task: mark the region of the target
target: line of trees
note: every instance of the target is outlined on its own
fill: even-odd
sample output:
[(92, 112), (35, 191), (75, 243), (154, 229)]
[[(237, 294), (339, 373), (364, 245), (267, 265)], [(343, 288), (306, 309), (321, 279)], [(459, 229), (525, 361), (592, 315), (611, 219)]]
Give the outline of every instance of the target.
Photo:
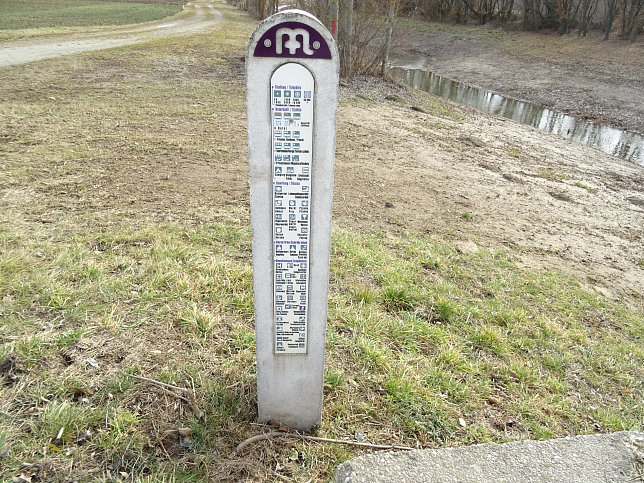
[(586, 36), (591, 29), (602, 29), (606, 40), (616, 26), (620, 37), (635, 40), (644, 27), (644, 0), (406, 0), (400, 7), (400, 15), (417, 15), (430, 20), (462, 23), (473, 22), (483, 25), (489, 23), (500, 25), (510, 23), (521, 26), (524, 30), (533, 31), (544, 29), (553, 29), (564, 35), (576, 30), (580, 36)]
[[(619, 37), (629, 39), (634, 41), (644, 28), (644, 0), (401, 0), (394, 4), (398, 15), (419, 17), (429, 20), (442, 22), (471, 23), (500, 25), (510, 23), (529, 31), (537, 31), (543, 29), (553, 29), (562, 34), (567, 34), (576, 29), (580, 36), (586, 36), (591, 29), (602, 29), (607, 40), (613, 30), (617, 30)], [(340, 34), (354, 27), (343, 22), (351, 23), (356, 15), (377, 14), (382, 18), (386, 18), (392, 4), (392, 0), (292, 0), (291, 6), (310, 11), (320, 18), (330, 21), (335, 17)], [(229, 0), (257, 18), (263, 18), (277, 11), (279, 0)]]
[[(585, 37), (591, 29), (601, 30), (606, 40), (615, 29), (619, 37), (635, 41), (644, 28), (644, 0), (281, 0), (283, 6), (298, 8), (311, 12), (325, 24), (338, 42), (340, 53), (342, 75), (385, 73), (394, 16), (415, 17), (433, 21), (463, 23), (492, 24), (496, 26), (507, 25), (529, 31), (538, 31), (544, 29), (556, 30), (563, 35), (576, 30), (579, 36)], [(258, 19), (264, 18), (278, 11), (280, 7), (280, 0), (226, 0)]]
[(567, 34), (576, 29), (579, 36), (586, 36), (590, 29), (601, 29), (604, 33), (604, 38), (608, 39), (615, 26), (615, 22), (619, 19), (617, 27), (619, 36), (634, 41), (641, 32), (644, 25), (644, 0), (524, 0), (520, 13), (524, 29), (534, 31), (545, 28), (558, 30), (560, 34)]

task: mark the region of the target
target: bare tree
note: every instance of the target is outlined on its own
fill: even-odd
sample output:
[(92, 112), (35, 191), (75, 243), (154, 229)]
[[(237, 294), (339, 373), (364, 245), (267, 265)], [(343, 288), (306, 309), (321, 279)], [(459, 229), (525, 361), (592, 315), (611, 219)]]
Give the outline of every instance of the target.
[(255, 18), (261, 20), (274, 13), (277, 12), (278, 4), (278, 0), (242, 0), (240, 1), (246, 4), (246, 8), (242, 8), (240, 5), (240, 9), (246, 10), (247, 9), (250, 15)]
[(617, 15), (618, 9), (618, 0), (605, 0), (603, 21), (602, 21), (604, 33), (604, 40), (608, 40), (612, 27), (614, 21)]
[(475, 18), (478, 24), (482, 25), (488, 22), (487, 21), (496, 17), (498, 4), (497, 0), (463, 0), (463, 1), (470, 12)]
[(349, 77), (352, 75), (353, 69), (353, 57), (352, 53), (353, 49), (354, 21), (354, 4), (353, 0), (345, 0), (343, 11), (342, 37), (341, 46), (341, 70), (343, 75)]
[(510, 19), (514, 5), (514, 0), (500, 0), (498, 10), (498, 15), (497, 15), (499, 22), (503, 23)]
[(335, 41), (337, 42), (338, 38), (337, 24), (338, 16), (338, 0), (330, 0), (329, 5), (330, 13), (329, 11), (330, 21), (329, 30), (330, 30)]
[(620, 37), (635, 40), (642, 26), (642, 22), (644, 15), (644, 0), (619, 0), (622, 17), (621, 20), (621, 30)]
[(540, 13), (539, 15), (540, 10), (541, 0), (523, 0), (523, 26), (524, 30), (533, 31), (538, 30), (541, 26)]
[(575, 0), (557, 0), (556, 4), (559, 35), (564, 35), (569, 33), (575, 20), (577, 13), (580, 4)]
[(375, 13), (367, 13), (357, 12), (355, 17), (354, 44), (354, 52), (352, 72), (355, 74), (363, 74), (374, 75), (381, 71), (383, 53), (384, 51), (384, 40), (386, 36), (385, 25), (382, 21), (382, 16)]
[(391, 0), (390, 3), (387, 20), (386, 34), (381, 67), (381, 76), (385, 77), (389, 55), (390, 48), (391, 44), (391, 40), (393, 28), (393, 24), (395, 13), (396, 8), (397, 0)]
[(598, 4), (598, 0), (580, 0), (578, 14), (578, 36), (586, 37), (589, 29), (593, 21), (597, 10)]

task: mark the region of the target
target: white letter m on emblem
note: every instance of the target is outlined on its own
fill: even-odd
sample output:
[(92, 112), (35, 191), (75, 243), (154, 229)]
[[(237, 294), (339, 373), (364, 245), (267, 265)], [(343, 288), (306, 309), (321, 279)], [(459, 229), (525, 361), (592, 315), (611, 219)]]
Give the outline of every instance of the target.
[[(306, 55), (311, 55), (314, 53), (309, 44), (309, 32), (306, 30), (301, 28), (297, 29), (281, 28), (276, 31), (276, 54), (281, 56), (283, 48), (282, 44), (284, 35), (288, 35), (288, 40), (284, 43), (284, 47), (289, 50), (290, 55), (294, 55), (297, 51), (298, 48), (302, 47), (303, 51)], [(302, 44), (297, 39), (298, 34), (302, 36)]]

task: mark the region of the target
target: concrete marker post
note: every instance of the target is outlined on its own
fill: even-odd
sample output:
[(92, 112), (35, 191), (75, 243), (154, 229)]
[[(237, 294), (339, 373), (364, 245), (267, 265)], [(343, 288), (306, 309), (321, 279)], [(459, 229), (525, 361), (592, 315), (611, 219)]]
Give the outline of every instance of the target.
[(274, 420), (300, 430), (308, 429), (321, 421), (328, 283), (339, 58), (333, 37), (316, 18), (304, 11), (288, 10), (269, 17), (260, 24), (249, 41), (246, 57), (249, 163), (257, 364), (258, 415), (261, 422)]

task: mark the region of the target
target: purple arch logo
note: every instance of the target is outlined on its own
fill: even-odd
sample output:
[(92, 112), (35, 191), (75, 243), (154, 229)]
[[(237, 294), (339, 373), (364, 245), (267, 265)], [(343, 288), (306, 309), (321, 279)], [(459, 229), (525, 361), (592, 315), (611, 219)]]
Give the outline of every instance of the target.
[(254, 52), (255, 57), (303, 58), (327, 59), (331, 59), (331, 52), (327, 43), (322, 35), (315, 29), (310, 26), (300, 22), (283, 22), (272, 27), (263, 34), (256, 45)]

